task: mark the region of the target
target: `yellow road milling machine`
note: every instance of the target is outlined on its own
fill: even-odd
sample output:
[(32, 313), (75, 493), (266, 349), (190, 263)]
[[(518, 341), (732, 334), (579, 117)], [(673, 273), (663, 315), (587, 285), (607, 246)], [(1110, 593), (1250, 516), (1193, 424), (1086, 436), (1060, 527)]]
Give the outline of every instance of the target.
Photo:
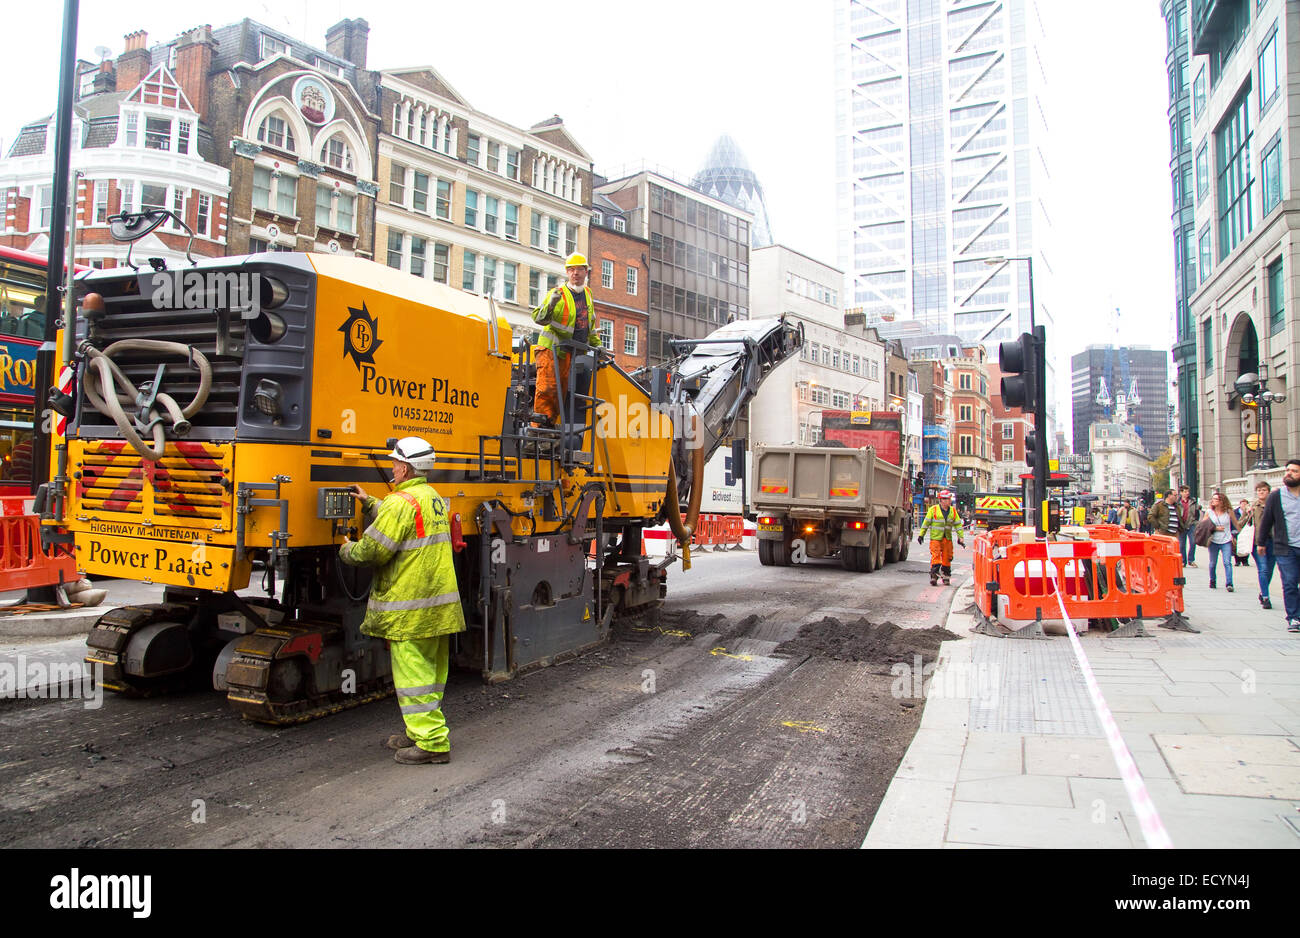
[[(100, 619), (88, 639), (87, 661), (102, 668), (103, 686), (128, 695), (150, 695), (209, 679), (249, 719), (276, 724), (300, 722), (392, 693), (388, 654), (380, 641), (361, 636), (369, 573), (337, 562), (339, 543), (365, 526), (351, 484), (381, 497), (390, 490), (388, 453), (398, 437), (422, 435), (436, 447), (437, 465), (429, 477), (450, 516), (455, 563), (467, 627), (453, 642), (453, 662), (497, 681), (605, 641), (615, 617), (638, 616), (662, 604), (670, 560), (643, 555), (641, 528), (667, 522), (686, 545), (698, 510), (704, 461), (733, 436), (760, 382), (802, 344), (802, 330), (779, 319), (737, 321), (681, 348), (676, 359), (633, 378), (602, 351), (573, 346), (564, 422), (552, 429), (531, 428), (535, 369), (526, 340), (516, 343), (493, 301), (360, 259), (317, 254), (265, 253), (200, 262), (170, 270), (156, 258), (146, 266), (90, 271), (79, 278), (72, 338), (60, 334), (69, 364), (51, 401), (67, 426), (54, 440), (55, 476), (38, 496), (49, 541), (72, 542), (83, 571), (165, 585), (162, 603), (115, 608)], [(147, 220), (127, 217), (119, 225), (147, 229)]]

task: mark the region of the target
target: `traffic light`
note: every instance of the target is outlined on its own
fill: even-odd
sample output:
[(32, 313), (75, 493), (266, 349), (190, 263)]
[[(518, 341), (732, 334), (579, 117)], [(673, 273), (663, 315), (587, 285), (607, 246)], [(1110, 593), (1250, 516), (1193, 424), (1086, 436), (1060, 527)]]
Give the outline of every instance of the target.
[(1024, 332), (1017, 341), (999, 343), (999, 366), (1003, 374), (1001, 381), (1001, 392), (1004, 406), (1030, 410), (1034, 409), (1037, 384), (1037, 357), (1033, 335)]
[(1034, 429), (1026, 434), (1026, 461), (1034, 476), (1034, 499), (1036, 527), (1040, 537), (1048, 530), (1047, 507), (1047, 482), (1049, 473), (1047, 443), (1046, 398), (1047, 369), (1046, 358), (1046, 331), (1044, 326), (1034, 326), (1032, 333), (1022, 333), (1017, 341), (1001, 343), (999, 347), (999, 365), (1004, 375), (1000, 381), (1004, 406), (1020, 408), (1034, 417)]

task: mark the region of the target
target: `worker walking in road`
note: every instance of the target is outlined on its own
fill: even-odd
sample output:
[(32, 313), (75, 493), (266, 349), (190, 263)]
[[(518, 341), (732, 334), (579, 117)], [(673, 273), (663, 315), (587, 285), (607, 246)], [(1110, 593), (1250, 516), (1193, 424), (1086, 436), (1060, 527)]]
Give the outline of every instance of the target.
[(587, 284), (590, 268), (584, 255), (573, 252), (566, 261), (567, 282), (550, 290), (532, 313), (533, 322), (545, 326), (537, 343), (534, 358), (536, 366), (536, 384), (533, 411), (553, 427), (561, 422), (562, 397), (567, 396), (569, 352), (556, 348), (556, 342), (571, 340), (600, 348), (598, 325), (594, 317), (594, 302), (590, 288)]
[(449, 668), (450, 636), (466, 629), (454, 568), (448, 516), (444, 501), (426, 480), (436, 461), (434, 447), (419, 437), (399, 439), (392, 453), (394, 491), (380, 502), (356, 485), (351, 488), (363, 501), (366, 517), (375, 517), (358, 542), (346, 538), (340, 549), (340, 559), (350, 565), (375, 567), (366, 616), (360, 628), (363, 634), (388, 640), (394, 685), (406, 731), (386, 739), (399, 764), (449, 763), (450, 759), (449, 734), (441, 705)]
[(931, 541), (931, 556), (930, 585), (937, 585), (938, 576), (942, 575), (944, 586), (951, 583), (951, 566), (954, 553), (953, 538), (964, 547), (964, 531), (961, 517), (952, 503), (952, 494), (947, 489), (939, 492), (939, 503), (928, 510), (918, 534), (917, 541), (921, 545), (928, 529)]

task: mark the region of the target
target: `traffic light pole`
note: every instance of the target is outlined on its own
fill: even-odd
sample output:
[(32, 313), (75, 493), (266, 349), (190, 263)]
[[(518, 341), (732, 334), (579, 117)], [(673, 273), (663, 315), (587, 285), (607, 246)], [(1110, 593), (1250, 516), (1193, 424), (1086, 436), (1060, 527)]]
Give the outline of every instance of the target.
[[(1035, 383), (1033, 404), (1036, 429), (1035, 439), (1036, 447), (1034, 470), (1035, 506), (1035, 527), (1038, 538), (1046, 535), (1048, 526), (1047, 509), (1049, 471), (1048, 460), (1047, 421), (1046, 329), (1035, 324), (1032, 328), (1033, 342), (1039, 367), (1035, 369)], [(1032, 278), (1031, 274), (1031, 313), (1032, 317)]]

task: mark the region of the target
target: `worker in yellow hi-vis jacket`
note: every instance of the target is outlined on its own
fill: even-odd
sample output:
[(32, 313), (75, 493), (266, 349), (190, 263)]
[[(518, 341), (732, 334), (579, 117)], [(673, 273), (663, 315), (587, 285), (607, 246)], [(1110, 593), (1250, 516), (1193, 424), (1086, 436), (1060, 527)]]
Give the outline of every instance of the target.
[(959, 513), (952, 503), (952, 493), (946, 489), (939, 493), (939, 504), (931, 506), (927, 512), (918, 533), (918, 544), (922, 543), (928, 530), (931, 541), (931, 558), (930, 585), (936, 585), (941, 574), (944, 586), (951, 583), (951, 565), (954, 553), (953, 543), (954, 539), (964, 547), (964, 527)]

